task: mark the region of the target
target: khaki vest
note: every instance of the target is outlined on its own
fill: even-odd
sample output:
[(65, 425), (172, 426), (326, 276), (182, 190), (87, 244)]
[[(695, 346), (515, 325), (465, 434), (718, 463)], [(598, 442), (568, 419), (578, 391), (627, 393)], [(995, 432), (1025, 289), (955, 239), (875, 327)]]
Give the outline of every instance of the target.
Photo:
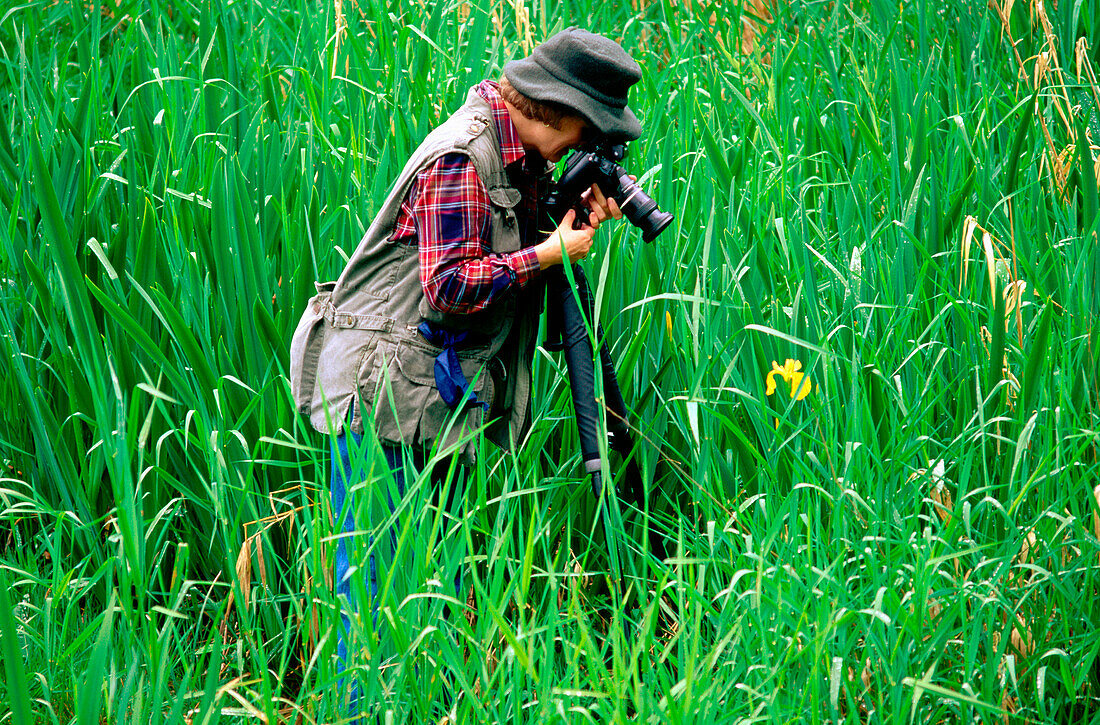
[[(317, 284), (317, 295), (310, 300), (293, 336), (290, 355), (292, 392), (299, 411), (308, 416), (315, 430), (338, 435), (347, 423), (352, 431), (361, 435), (367, 420), (380, 440), (397, 444), (429, 446), (439, 438), (442, 445), (458, 444), (469, 463), (474, 457), (477, 430), (487, 422), (486, 435), (501, 447), (510, 448), (526, 434), (530, 417), (531, 366), (541, 303), (541, 285), (534, 284), (472, 315), (438, 313), (428, 305), (421, 285), (418, 249), (403, 242), (390, 242), (401, 205), (418, 173), (446, 153), (467, 153), (487, 189), (492, 207), (491, 248), (494, 253), (507, 253), (520, 249), (519, 226), (514, 209), (521, 197), (503, 170), (499, 140), (489, 104), (472, 89), (464, 105), (425, 139), (411, 157), (337, 282)], [(488, 415), (480, 405), (456, 413), (445, 404), (435, 386), (434, 363), (441, 349), (427, 343), (416, 328), (423, 319), (443, 328), (476, 332), (477, 346), (458, 349), (461, 367), (479, 401), (495, 402)]]

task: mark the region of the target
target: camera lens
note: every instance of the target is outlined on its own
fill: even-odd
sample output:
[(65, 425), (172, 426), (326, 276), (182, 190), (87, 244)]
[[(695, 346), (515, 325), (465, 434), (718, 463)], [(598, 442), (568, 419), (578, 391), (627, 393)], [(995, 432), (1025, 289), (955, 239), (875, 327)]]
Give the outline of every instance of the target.
[(671, 223), (674, 218), (672, 214), (661, 211), (655, 201), (649, 196), (623, 171), (619, 178), (620, 192), (617, 196), (617, 200), (622, 211), (634, 226), (638, 227), (642, 232), (644, 242), (651, 242)]

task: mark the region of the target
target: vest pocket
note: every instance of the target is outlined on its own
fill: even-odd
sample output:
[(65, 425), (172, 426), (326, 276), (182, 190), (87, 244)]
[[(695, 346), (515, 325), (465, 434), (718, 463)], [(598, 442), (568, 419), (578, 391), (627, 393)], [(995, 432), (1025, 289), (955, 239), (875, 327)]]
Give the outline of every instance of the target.
[[(430, 445), (442, 433), (446, 435), (441, 443), (446, 444), (458, 441), (462, 434), (481, 424), (483, 413), (482, 406), (471, 406), (464, 411), (450, 408), (440, 396), (435, 379), (435, 358), (443, 349), (416, 342), (403, 341), (394, 345), (380, 343), (379, 374), (373, 404), (375, 429), (379, 439), (411, 445)], [(470, 384), (469, 390), (480, 400), (491, 399), (493, 391), (491, 377), (485, 366), (484, 356), (473, 354), (464, 355), (459, 352), (459, 363)]]
[(510, 208), (503, 209), (497, 208), (495, 212), (490, 244), (493, 252), (498, 254), (514, 252), (520, 250), (521, 244), (518, 219), (515, 211)]
[(521, 195), (516, 189), (509, 187), (496, 187), (489, 189), (488, 193), (493, 210), (493, 220), (490, 244), (494, 253), (510, 253), (518, 250), (521, 245), (518, 216), (515, 209), (521, 200)]

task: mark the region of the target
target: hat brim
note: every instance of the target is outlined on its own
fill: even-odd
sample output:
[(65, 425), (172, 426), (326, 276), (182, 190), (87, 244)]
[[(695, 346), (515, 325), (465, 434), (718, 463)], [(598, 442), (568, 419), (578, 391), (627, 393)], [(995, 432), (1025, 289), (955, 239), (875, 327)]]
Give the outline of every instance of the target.
[(627, 141), (637, 139), (642, 134), (642, 127), (638, 119), (628, 105), (618, 109), (601, 102), (556, 78), (531, 58), (511, 61), (504, 66), (503, 73), (518, 92), (535, 101), (552, 102), (568, 107), (584, 117), (602, 133), (613, 138)]

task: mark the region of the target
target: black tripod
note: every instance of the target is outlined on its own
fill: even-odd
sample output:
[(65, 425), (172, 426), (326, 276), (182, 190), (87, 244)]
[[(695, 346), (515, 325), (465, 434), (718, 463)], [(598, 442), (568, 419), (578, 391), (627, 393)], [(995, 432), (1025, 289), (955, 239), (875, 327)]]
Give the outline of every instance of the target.
[[(602, 341), (603, 335), (593, 314), (593, 300), (581, 267), (570, 264), (549, 274), (547, 282), (549, 334), (546, 349), (564, 350), (585, 467), (592, 479), (592, 484), (609, 537), (609, 551), (614, 568), (618, 568), (617, 552), (611, 538), (621, 526), (609, 525), (608, 516), (619, 518), (613, 490), (606, 490), (601, 471), (600, 416), (604, 416), (609, 448), (622, 455), (625, 465), (620, 492), (640, 510), (646, 511), (646, 497), (641, 472), (633, 455), (634, 449), (626, 408), (617, 379), (614, 364), (606, 343), (600, 341), (599, 363), (604, 399), (603, 405), (596, 397), (596, 363), (592, 339)], [(569, 157), (561, 175), (540, 201), (549, 229), (557, 228), (571, 208), (576, 209), (578, 222), (588, 219), (588, 207), (581, 201), (587, 189), (596, 184), (607, 197), (615, 199), (626, 218), (641, 230), (644, 242), (653, 241), (672, 221), (674, 216), (660, 210), (656, 202), (639, 187), (627, 170), (618, 164), (626, 155), (626, 145), (609, 138), (598, 137)], [(661, 560), (665, 558), (664, 541), (647, 526), (650, 551)], [(595, 330), (594, 338), (589, 336), (589, 330)]]
[[(606, 498), (617, 494), (642, 511), (646, 510), (646, 494), (641, 472), (634, 454), (635, 443), (631, 434), (628, 414), (617, 379), (614, 363), (606, 342), (600, 342), (599, 357), (604, 401), (603, 405), (596, 397), (595, 357), (589, 330), (594, 330), (597, 342), (603, 339), (603, 333), (593, 314), (593, 300), (586, 277), (579, 265), (571, 265), (572, 285), (564, 269), (556, 270), (547, 278), (548, 330), (547, 350), (563, 351), (566, 362), (585, 469), (591, 478), (593, 492), (598, 499), (600, 512), (606, 525), (608, 516), (618, 511)], [(599, 417), (602, 413), (606, 425), (608, 448), (620, 454), (624, 462), (624, 468), (618, 492), (606, 488), (602, 476)], [(663, 538), (647, 524), (647, 534), (651, 553), (659, 560), (665, 559), (666, 552)], [(617, 559), (617, 552), (611, 550), (612, 559)], [(609, 539), (609, 548), (614, 548)]]

